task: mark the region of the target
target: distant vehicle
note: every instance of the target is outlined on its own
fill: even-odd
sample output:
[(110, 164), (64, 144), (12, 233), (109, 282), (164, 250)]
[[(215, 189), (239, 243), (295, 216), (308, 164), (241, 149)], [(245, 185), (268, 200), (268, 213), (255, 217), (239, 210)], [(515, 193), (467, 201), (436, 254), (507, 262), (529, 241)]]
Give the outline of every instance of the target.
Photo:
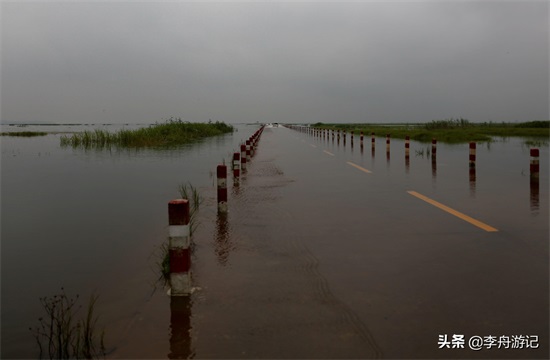
[(273, 127), (279, 127), (279, 123), (273, 123), (273, 125), (272, 123)]

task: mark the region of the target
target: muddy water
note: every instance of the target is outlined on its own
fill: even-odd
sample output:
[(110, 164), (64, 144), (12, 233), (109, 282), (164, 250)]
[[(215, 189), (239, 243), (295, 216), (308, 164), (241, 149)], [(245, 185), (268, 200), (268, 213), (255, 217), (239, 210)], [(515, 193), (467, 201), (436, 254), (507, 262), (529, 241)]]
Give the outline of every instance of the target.
[[(266, 129), (260, 141), (259, 150), (237, 188), (230, 181), (229, 212), (225, 217), (217, 215), (214, 182), (210, 175), (222, 154), (229, 154), (238, 142), (251, 134), (212, 140), (198, 147), (163, 153), (116, 154), (58, 151), (48, 139), (38, 140), (32, 151), (17, 142), (2, 145), (2, 350), (4, 357), (31, 357), (32, 339), (26, 330), (41, 313), (37, 297), (54, 292), (59, 285), (84, 294), (96, 288), (102, 302), (98, 310), (106, 327), (109, 358), (548, 358), (548, 167), (548, 147), (541, 147), (541, 174), (536, 193), (528, 179), (529, 150), (519, 139), (479, 146), (475, 178), (470, 175), (467, 145), (452, 146), (439, 144), (436, 161), (426, 154), (426, 145), (412, 142), (409, 160), (405, 159), (403, 141), (393, 140), (387, 155), (384, 139), (377, 139), (374, 155), (367, 140), (362, 152), (356, 137), (353, 150), (349, 141), (345, 146), (282, 128)], [(193, 280), (197, 289), (189, 299), (170, 299), (155, 282), (153, 249), (166, 238), (166, 201), (177, 196), (175, 186), (188, 180), (198, 185), (205, 200), (198, 215), (200, 224), (194, 237)], [(439, 349), (438, 338), (442, 335), (491, 336), (538, 335), (539, 349), (467, 349)], [(406, 193), (411, 189), (498, 228), (499, 232), (487, 233)], [(55, 160), (42, 167), (37, 150), (47, 148)], [(21, 226), (27, 219), (42, 219), (38, 228)], [(33, 176), (7, 175), (6, 169), (22, 171)], [(367, 174), (349, 165), (349, 161), (371, 171)], [(83, 209), (73, 204), (76, 198)]]
[[(287, 192), (298, 179), (294, 176), (288, 176), (278, 160), (281, 155), (275, 130), (266, 129), (260, 151), (238, 188), (234, 188), (231, 209), (227, 217), (216, 216), (217, 226), (209, 247), (198, 247), (197, 252), (197, 283), (202, 289), (198, 294), (192, 309), (201, 316), (194, 328), (198, 335), (192, 340), (197, 357), (298, 358), (326, 357), (331, 358), (376, 357), (382, 353), (369, 329), (351, 308), (334, 294), (328, 281), (321, 271), (319, 260), (305, 242), (315, 231), (310, 232), (308, 224), (296, 221), (301, 209), (288, 206)], [(216, 264), (213, 270), (211, 262)]]
[[(167, 352), (170, 307), (162, 289), (156, 291), (158, 248), (166, 239), (168, 201), (179, 197), (178, 186), (189, 182), (200, 190), (212, 188), (214, 180), (212, 173), (217, 163), (227, 159), (241, 141), (255, 131), (258, 127), (242, 125), (234, 134), (208, 139), (201, 143), (170, 150), (91, 150), (59, 148), (59, 134), (33, 138), (2, 137), (1, 188), (2, 296), (2, 358), (31, 358), (37, 356), (37, 348), (28, 328), (38, 325), (38, 318), (44, 315), (38, 297), (55, 295), (63, 286), (70, 297), (79, 294), (85, 301), (93, 291), (100, 296), (96, 310), (101, 316), (106, 328), (109, 355), (114, 356), (126, 345), (137, 348), (137, 356), (154, 357)], [(89, 130), (91, 126), (36, 126), (25, 128), (2, 127), (2, 131), (23, 130), (63, 132)], [(140, 314), (146, 309), (153, 309), (156, 299), (160, 301), (158, 322), (146, 322)], [(141, 330), (133, 339), (129, 334), (136, 328)], [(138, 345), (141, 341), (143, 347), (155, 349), (148, 352)], [(133, 357), (132, 351), (119, 356)], [(151, 345), (157, 338), (161, 346)]]
[[(548, 351), (548, 170), (542, 170), (537, 203), (533, 202), (529, 178), (525, 173), (529, 163), (528, 150), (519, 141), (499, 142), (479, 149), (475, 181), (470, 178), (467, 146), (439, 145), (435, 167), (430, 156), (414, 156), (424, 144), (413, 144), (407, 169), (403, 141), (391, 141), (389, 161), (383, 141), (378, 140), (374, 159), (369, 148), (346, 147), (281, 129), (265, 130), (259, 153), (242, 185), (234, 191), (228, 220), (211, 216), (210, 222), (218, 222), (217, 230), (197, 247), (196, 280), (202, 290), (194, 296), (191, 347), (196, 357), (298, 358), (545, 358)], [(527, 335), (539, 337), (538, 349), (480, 350), (438, 348), (439, 335), (472, 337)], [(497, 227), (499, 232), (488, 233), (410, 196), (407, 190), (415, 190)], [(351, 167), (348, 160), (372, 171), (369, 175)], [(544, 164), (548, 156), (547, 147), (540, 161)]]

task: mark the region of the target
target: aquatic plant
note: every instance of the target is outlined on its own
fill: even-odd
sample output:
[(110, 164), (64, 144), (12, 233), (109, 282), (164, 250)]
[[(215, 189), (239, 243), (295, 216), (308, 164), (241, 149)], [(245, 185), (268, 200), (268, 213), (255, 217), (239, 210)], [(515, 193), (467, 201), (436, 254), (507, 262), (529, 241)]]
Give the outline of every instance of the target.
[(180, 119), (169, 118), (165, 123), (159, 123), (143, 128), (133, 130), (123, 129), (113, 133), (99, 129), (72, 134), (71, 136), (65, 135), (61, 136), (60, 141), (61, 146), (66, 146), (88, 148), (108, 148), (112, 146), (131, 148), (148, 147), (173, 147), (194, 142), (206, 137), (215, 136), (234, 131), (233, 126), (218, 121), (206, 123), (195, 123), (185, 122)]
[(429, 130), (442, 129), (447, 129), (464, 128), (472, 126), (472, 123), (468, 120), (463, 118), (457, 119), (450, 118), (452, 119), (437, 120), (433, 120), (429, 123), (425, 124), (424, 127)]
[(548, 147), (549, 145), (549, 141), (547, 140), (536, 140), (530, 139), (532, 140), (527, 140), (523, 142), (524, 145), (530, 147)]
[(179, 189), (180, 194), (183, 199), (188, 199), (190, 202), (190, 216), (193, 217), (196, 211), (198, 211), (201, 203), (204, 202), (200, 194), (196, 188), (190, 183), (186, 184), (180, 184)]
[(76, 320), (75, 317), (82, 306), (77, 306), (79, 295), (74, 298), (69, 298), (61, 287), (61, 293), (54, 296), (39, 298), (47, 316), (38, 318), (40, 324), (35, 328), (29, 328), (35, 338), (40, 351), (39, 358), (46, 356), (51, 359), (83, 358), (88, 359), (104, 357), (105, 353), (104, 339), (105, 333), (103, 329), (98, 335), (96, 328), (98, 317), (93, 315), (98, 296), (91, 294), (86, 311), (86, 316), (82, 319)]
[(415, 150), (415, 155), (418, 156), (424, 157), (424, 149), (419, 149), (421, 150)]

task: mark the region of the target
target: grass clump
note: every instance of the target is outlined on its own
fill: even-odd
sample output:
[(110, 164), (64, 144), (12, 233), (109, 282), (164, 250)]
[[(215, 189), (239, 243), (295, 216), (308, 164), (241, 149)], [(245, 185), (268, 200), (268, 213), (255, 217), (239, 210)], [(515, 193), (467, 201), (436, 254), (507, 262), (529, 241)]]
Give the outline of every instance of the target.
[(472, 123), (466, 119), (461, 118), (459, 119), (432, 120), (431, 122), (424, 125), (424, 128), (428, 130), (452, 129), (458, 129), (456, 128), (462, 129), (471, 127)]
[(178, 118), (177, 119), (171, 118), (164, 123), (152, 125), (148, 127), (134, 130), (129, 130), (123, 129), (113, 133), (104, 130), (86, 131), (83, 132), (61, 137), (61, 146), (65, 146), (89, 148), (107, 148), (113, 146), (129, 148), (152, 147), (172, 147), (194, 142), (207, 137), (220, 135), (234, 131), (233, 126), (218, 121), (205, 123), (195, 123), (185, 122)]
[(0, 135), (3, 136), (25, 137), (31, 137), (44, 136), (49, 134), (46, 132), (25, 131), (24, 131), (20, 132), (1, 132)]
[(546, 129), (550, 128), (550, 121), (533, 121), (529, 122), (526, 122), (518, 124), (517, 124), (513, 127), (520, 128), (546, 128)]
[(82, 319), (74, 319), (81, 307), (77, 305), (78, 295), (74, 298), (69, 298), (61, 287), (61, 293), (53, 296), (40, 298), (40, 302), (46, 312), (46, 316), (39, 318), (39, 326), (30, 329), (38, 345), (40, 353), (39, 358), (60, 359), (88, 359), (105, 357), (104, 331), (98, 334), (96, 328), (98, 318), (93, 314), (98, 295), (91, 295), (86, 311), (86, 316)]

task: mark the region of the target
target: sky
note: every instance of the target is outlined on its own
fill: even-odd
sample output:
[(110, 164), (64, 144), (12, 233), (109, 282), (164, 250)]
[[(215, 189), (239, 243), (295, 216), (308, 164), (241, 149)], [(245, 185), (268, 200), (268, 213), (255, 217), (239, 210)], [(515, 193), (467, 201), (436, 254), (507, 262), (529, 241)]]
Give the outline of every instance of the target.
[(265, 1), (164, 1), (76, 1), (2, 1), (0, 9), (1, 34), (0, 53), (0, 115), (3, 123), (155, 123), (173, 117), (192, 122), (219, 121), (230, 123), (252, 122), (315, 123), (411, 123), (453, 118), (465, 118), (474, 122), (511, 122), (549, 119), (549, 1), (302, 1), (269, 2)]

